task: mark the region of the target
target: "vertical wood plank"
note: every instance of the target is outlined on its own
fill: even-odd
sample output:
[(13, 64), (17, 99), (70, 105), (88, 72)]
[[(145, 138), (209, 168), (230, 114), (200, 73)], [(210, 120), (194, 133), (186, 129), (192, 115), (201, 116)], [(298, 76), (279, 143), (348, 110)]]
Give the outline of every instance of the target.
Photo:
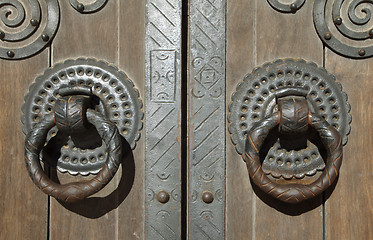
[[(81, 14), (71, 7), (69, 1), (60, 1), (61, 13), (60, 29), (52, 46), (52, 64), (63, 61), (67, 59), (82, 57), (91, 57), (109, 62), (115, 64), (117, 59), (118, 37), (118, 1), (108, 1), (106, 5), (98, 12), (89, 14)], [(87, 199), (74, 204), (61, 204), (52, 198), (50, 206), (50, 239), (116, 239), (118, 232), (118, 219), (117, 214), (118, 198), (119, 192), (114, 190), (118, 187), (119, 178), (121, 178), (121, 171), (119, 170), (113, 180), (103, 189), (99, 192), (91, 199)], [(77, 181), (77, 177), (72, 177), (67, 174), (60, 174), (59, 177), (62, 183), (72, 181)]]
[[(255, 67), (255, 55), (254, 51), (255, 37), (254, 31), (255, 19), (255, 1), (237, 0), (227, 2), (227, 20), (226, 75), (226, 88), (227, 86), (226, 99), (227, 107), (231, 100), (232, 93), (234, 93), (238, 83), (242, 81), (245, 75)], [(227, 129), (226, 146), (226, 153), (227, 157), (226, 164), (226, 239), (250, 239), (252, 235), (252, 219), (253, 215), (252, 210), (252, 197), (253, 193), (246, 167), (241, 157), (236, 151), (234, 146), (231, 141), (229, 133)]]
[(336, 76), (337, 81), (341, 83), (348, 96), (348, 100), (351, 106), (352, 123), (347, 145), (343, 149), (343, 160), (338, 181), (334, 190), (327, 201), (326, 206), (326, 239), (373, 239), (373, 200), (372, 196), (373, 188), (373, 161), (371, 157), (373, 149), (373, 132), (372, 128), (373, 122), (373, 98), (370, 97), (373, 91), (373, 83), (372, 85), (373, 71), (372, 66), (373, 62), (372, 58), (364, 60), (353, 60), (342, 57), (327, 49), (325, 58), (326, 64), (326, 68)]
[[(303, 58), (309, 61), (313, 61), (322, 67), (323, 53), (323, 47), (313, 28), (312, 10), (313, 3), (307, 1), (301, 9), (294, 14), (287, 14), (279, 13), (270, 6), (267, 1), (256, 1), (228, 3), (228, 20), (227, 75), (228, 89), (232, 92), (237, 84), (243, 80), (244, 76), (252, 71), (253, 67), (260, 66), (264, 63), (280, 58)], [(229, 161), (227, 163), (227, 223), (228, 239), (301, 239), (305, 237), (312, 239), (322, 239), (322, 196), (295, 208), (270, 199), (266, 196), (262, 196), (258, 191), (253, 192), (245, 164), (230, 146), (227, 151)]]
[[(306, 1), (303, 7), (294, 14), (287, 14), (279, 13), (270, 6), (267, 1), (257, 1), (256, 38), (257, 66), (259, 66), (265, 62), (280, 58), (302, 58), (306, 60), (315, 62), (318, 66), (322, 66), (323, 54), (323, 46), (316, 33), (313, 26), (313, 1)], [(255, 206), (255, 229), (253, 235), (253, 239), (300, 239), (304, 238), (315, 239), (321, 239), (323, 230), (322, 213), (322, 195), (295, 208), (292, 205), (268, 201), (269, 205), (258, 198), (253, 199)]]
[(0, 206), (0, 239), (45, 239), (47, 232), (47, 196), (40, 191), (33, 183), (28, 175), (24, 161), (24, 134), (22, 133), (21, 112), (21, 107), (24, 101), (23, 98), (28, 90), (28, 86), (32, 83), (36, 76), (43, 72), (44, 68), (48, 67), (48, 50), (45, 50), (36, 56), (20, 61), (12, 61), (0, 60), (0, 102), (2, 115), (0, 119), (0, 159), (2, 167), (0, 169), (0, 191), (2, 200)]
[[(124, 1), (119, 1), (119, 35), (118, 66), (128, 75), (140, 92), (140, 96), (143, 102), (145, 97), (144, 93), (145, 45), (144, 41), (145, 37), (145, 0), (128, 0)], [(122, 191), (130, 193), (121, 204), (118, 210), (118, 235), (119, 239), (144, 239), (144, 221), (145, 217), (144, 200), (144, 168), (145, 162), (144, 141), (144, 132), (142, 132), (140, 141), (137, 144), (136, 148), (133, 153), (133, 161), (124, 164), (123, 169), (125, 169), (123, 174), (135, 179), (131, 182), (125, 183)]]

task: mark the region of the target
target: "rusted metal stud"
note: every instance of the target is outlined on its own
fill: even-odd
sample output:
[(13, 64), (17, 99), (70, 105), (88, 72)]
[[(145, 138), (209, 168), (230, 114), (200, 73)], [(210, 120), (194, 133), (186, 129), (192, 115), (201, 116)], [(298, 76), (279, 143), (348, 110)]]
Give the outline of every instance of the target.
[(6, 34), (2, 31), (0, 31), (0, 38), (1, 40), (4, 39), (5, 35)]
[(49, 37), (47, 34), (42, 34), (41, 36), (42, 40), (46, 42), (49, 41), (50, 38)]
[(367, 52), (363, 49), (360, 49), (358, 52), (358, 53), (360, 56), (364, 56), (366, 53)]
[(290, 9), (294, 12), (296, 12), (298, 9), (297, 5), (294, 3), (293, 2), (290, 6)]
[(334, 23), (338, 25), (342, 24), (342, 18), (340, 17), (338, 17), (334, 19)]
[(213, 194), (211, 193), (213, 192), (208, 191), (204, 191), (202, 194), (202, 200), (206, 203), (208, 204), (213, 202), (214, 198)]
[(39, 23), (38, 20), (34, 19), (31, 19), (30, 22), (31, 25), (34, 26), (38, 26)]
[(324, 37), (326, 40), (330, 40), (331, 38), (331, 33), (330, 32), (326, 32), (324, 35)]
[(79, 3), (77, 6), (77, 10), (80, 12), (83, 12), (85, 7), (83, 4)]
[(159, 202), (164, 204), (168, 202), (170, 198), (170, 196), (168, 192), (164, 191), (160, 191), (157, 195), (157, 199)]
[(7, 50), (7, 55), (9, 58), (13, 58), (15, 55), (14, 51), (10, 50), (8, 52)]

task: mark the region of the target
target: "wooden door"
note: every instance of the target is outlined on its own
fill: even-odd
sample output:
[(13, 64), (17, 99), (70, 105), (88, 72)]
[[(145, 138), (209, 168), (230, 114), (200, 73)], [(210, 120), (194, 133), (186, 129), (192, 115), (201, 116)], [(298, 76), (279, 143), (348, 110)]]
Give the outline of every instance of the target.
[[(41, 30), (52, 16), (59, 19), (59, 27), (51, 44), (39, 53), (22, 60), (1, 59), (1, 99), (4, 115), (1, 119), (1, 159), (4, 166), (1, 170), (1, 193), (3, 197), (0, 209), (1, 215), (0, 239), (144, 239), (144, 215), (144, 143), (143, 138), (137, 142), (137, 147), (119, 170), (112, 181), (102, 190), (90, 199), (76, 204), (62, 204), (41, 192), (32, 182), (27, 173), (23, 159), (24, 137), (20, 118), (23, 99), (33, 81), (49, 67), (69, 59), (76, 59), (82, 57), (99, 59), (113, 64), (126, 73), (140, 92), (142, 98), (144, 94), (144, 71), (145, 63), (144, 59), (145, 13), (145, 1), (132, 0), (126, 1), (110, 1), (97, 1), (98, 2), (107, 2), (102, 8), (93, 13), (81, 13), (71, 6), (69, 1), (58, 1), (60, 13), (48, 14), (46, 1), (35, 1), (41, 4)], [(6, 32), (19, 31), (28, 26), (31, 16), (30, 4), (35, 5), (33, 1), (20, 1), (25, 8), (26, 18), (22, 25), (17, 29), (4, 28)], [(21, 47), (30, 45), (36, 39), (40, 38), (43, 32), (39, 29), (35, 34), (18, 43)], [(59, 178), (62, 183), (74, 181), (80, 177), (73, 177), (68, 174), (59, 174)], [(9, 8), (12, 12), (10, 19), (16, 15), (15, 7), (5, 5), (1, 8)], [(95, 1), (79, 1), (87, 5)], [(15, 49), (19, 47), (12, 45)]]
[[(345, 57), (333, 51), (321, 41), (314, 25), (314, 1), (307, 1), (296, 12), (282, 13), (270, 6), (269, 2), (278, 2), (285, 3), (285, 7), (289, 10), (290, 3), (299, 3), (303, 1), (242, 1), (228, 1), (227, 10), (227, 53), (226, 57), (227, 69), (227, 104), (231, 99), (231, 95), (240, 81), (254, 68), (276, 59), (285, 58), (303, 59), (314, 62), (336, 76), (336, 80), (341, 83), (351, 106), (352, 123), (347, 145), (343, 149), (343, 161), (339, 178), (334, 189), (330, 189), (322, 195), (300, 206), (294, 206), (276, 201), (255, 191), (249, 180), (245, 164), (235, 150), (228, 136), (227, 140), (226, 189), (226, 239), (371, 239), (373, 232), (372, 228), (373, 212), (368, 203), (372, 197), (370, 179), (373, 162), (369, 156), (372, 150), (371, 139), (371, 122), (369, 117), (372, 111), (369, 95), (372, 90), (370, 65), (372, 64), (372, 58), (360, 59), (353, 59), (349, 57)], [(318, 1), (327, 2), (325, 20), (331, 30), (332, 35), (347, 45), (356, 46), (368, 46), (370, 39), (364, 42), (354, 41), (345, 37), (336, 30), (332, 20), (331, 10), (335, 1)], [(345, 1), (340, 13), (343, 20), (348, 22), (347, 9), (351, 1)], [(365, 15), (360, 11), (364, 5), (354, 11), (361, 18)], [(348, 27), (357, 31), (362, 31), (358, 26), (349, 24)], [(322, 33), (321, 38), (325, 37)]]
[[(248, 0), (146, 0), (80, 1), (87, 5), (93, 2), (104, 3), (103, 7), (91, 13), (81, 13), (75, 1), (39, 1), (42, 14), (39, 28), (34, 34), (14, 43), (7, 42), (7, 33), (29, 28), (34, 15), (29, 15), (33, 1), (20, 1), (25, 8), (26, 20), (12, 28), (1, 21), (1, 37), (0, 93), (2, 116), (0, 120), (0, 191), (2, 198), (0, 208), (0, 239), (306, 239), (373, 239), (373, 216), (371, 186), (373, 160), (369, 157), (373, 147), (370, 117), (372, 113), (370, 94), (373, 88), (370, 82), (372, 60), (368, 47), (372, 39), (357, 43), (332, 30), (341, 41), (367, 49), (365, 56), (344, 56), (327, 46), (325, 39), (321, 40), (314, 26), (314, 1), (306, 1), (293, 13), (282, 13), (268, 3), (277, 1)], [(250, 180), (246, 166), (231, 140), (227, 119), (229, 104), (238, 84), (256, 67), (281, 58), (305, 59), (323, 67), (341, 83), (351, 106), (352, 121), (339, 178), (333, 187), (321, 195), (299, 205), (285, 204), (258, 191)], [(94, 58), (107, 61), (126, 73), (139, 91), (144, 104), (145, 119), (141, 137), (132, 153), (128, 156), (111, 182), (102, 190), (90, 198), (74, 204), (62, 203), (42, 193), (31, 181), (24, 166), (24, 137), (21, 119), (24, 97), (35, 78), (57, 63), (81, 57)], [(174, 74), (174, 97), (172, 101), (153, 101), (151, 94), (152, 69), (165, 67)], [(48, 6), (53, 2), (58, 2), (59, 11), (49, 16), (60, 21), (57, 29), (48, 34), (42, 31), (48, 21)], [(3, 15), (12, 20), (22, 12), (17, 5), (6, 5), (0, 7), (11, 11)], [(171, 56), (171, 65), (154, 64), (153, 58), (157, 53)], [(153, 163), (160, 163), (160, 169), (169, 171), (171, 177), (164, 179), (152, 170)], [(63, 183), (87, 178), (58, 173), (59, 180)], [(31, 55), (18, 60), (18, 48), (33, 45), (36, 41), (38, 47), (23, 51)], [(162, 190), (169, 194), (166, 204), (154, 197)], [(342, 17), (347, 20), (347, 11), (350, 1), (345, 1), (342, 10)], [(328, 22), (331, 18), (332, 1), (327, 1)], [(358, 17), (363, 18), (362, 7), (371, 6), (367, 3), (356, 10)], [(364, 26), (360, 31), (369, 31), (369, 26)], [(154, 131), (162, 123), (165, 128)], [(283, 0), (287, 5), (295, 1)], [(157, 187), (151, 189), (153, 182)]]

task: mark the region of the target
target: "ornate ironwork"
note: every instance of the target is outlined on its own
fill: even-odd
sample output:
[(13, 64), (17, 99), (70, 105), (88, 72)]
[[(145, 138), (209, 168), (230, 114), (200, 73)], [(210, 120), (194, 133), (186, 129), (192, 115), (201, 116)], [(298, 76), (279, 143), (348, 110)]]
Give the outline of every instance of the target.
[(225, 19), (226, 1), (222, 0), (211, 1), (193, 0), (190, 3), (190, 67), (189, 84), (190, 88), (189, 113), (189, 170), (189, 198), (188, 217), (194, 221), (189, 221), (188, 234), (191, 239), (224, 239), (225, 180), (225, 119), (226, 115), (225, 106)]
[[(30, 176), (35, 184), (45, 193), (54, 197), (59, 200), (67, 202), (75, 202), (83, 199), (97, 192), (101, 189), (113, 178), (119, 167), (122, 157), (122, 144), (121, 137), (115, 124), (106, 119), (103, 115), (89, 108), (86, 112), (87, 121), (94, 125), (107, 147), (108, 156), (103, 167), (95, 177), (88, 181), (70, 183), (62, 185), (54, 182), (50, 179), (43, 170), (40, 163), (40, 153), (45, 144), (48, 133), (53, 127), (55, 120), (52, 114), (46, 115), (34, 127), (26, 136), (25, 145), (25, 158), (26, 166)], [(74, 115), (77, 116), (77, 122), (82, 122), (85, 115), (80, 108)], [(72, 106), (75, 105), (79, 98), (74, 97), (69, 99), (68, 104)], [(66, 112), (69, 118), (74, 116)]]
[[(368, 26), (371, 21), (371, 9), (362, 6), (362, 4), (372, 4), (373, 2), (369, 0), (352, 0), (347, 3), (343, 0), (320, 0), (314, 2), (313, 18), (315, 27), (318, 34), (323, 43), (335, 52), (346, 57), (361, 59), (373, 56), (373, 46), (370, 41), (373, 37), (373, 28)], [(304, 4), (305, 0), (297, 0), (290, 4), (284, 4), (277, 0), (267, 0), (272, 7), (278, 11), (286, 13), (294, 13)], [(327, 16), (326, 8), (332, 4), (332, 16)], [(330, 25), (334, 25), (335, 30), (328, 26), (328, 19), (332, 19)], [(359, 9), (364, 16), (362, 17), (358, 16), (356, 13)], [(348, 13), (341, 13), (342, 9), (346, 9)], [(353, 27), (357, 28), (359, 30), (352, 30)], [(349, 5), (345, 7), (344, 5)]]
[[(43, 14), (41, 11), (42, 9), (38, 0), (28, 0), (29, 7), (25, 9), (31, 9), (30, 16), (26, 15), (24, 4), (16, 0), (2, 0), (0, 3), (0, 7), (2, 11), (1, 16), (1, 21), (4, 24), (0, 30), (0, 42), (2, 46), (0, 48), (0, 57), (4, 59), (21, 59), (26, 58), (38, 53), (48, 46), (54, 37), (59, 26), (60, 14), (59, 4), (57, 0), (51, 0), (45, 1), (47, 8)], [(11, 32), (13, 28), (17, 32)]]
[(81, 13), (92, 13), (96, 12), (100, 10), (105, 6), (108, 1), (109, 0), (97, 0), (92, 3), (85, 5), (77, 0), (69, 0), (71, 6), (76, 10)]
[[(326, 16), (326, 9), (328, 2), (327, 0), (322, 0), (314, 2), (314, 21), (315, 27), (320, 38), (331, 50), (346, 57), (357, 58), (365, 58), (373, 56), (373, 45), (368, 41), (364, 42), (365, 46), (361, 47), (354, 46), (343, 42), (339, 40), (337, 35), (333, 34), (328, 27), (327, 19), (331, 17)], [(357, 9), (360, 4), (367, 3), (373, 4), (373, 1), (359, 0), (354, 0), (349, 3), (348, 10), (348, 17), (343, 18), (341, 12), (342, 6), (345, 1), (343, 0), (336, 0), (333, 2), (332, 17), (334, 25), (343, 36), (351, 40), (355, 40), (355, 42), (361, 42), (373, 38), (373, 29), (358, 31), (352, 30), (344, 23), (349, 21), (350, 25), (361, 28), (362, 25), (366, 25), (371, 19), (371, 11), (367, 8), (362, 8), (361, 10), (366, 16), (360, 19), (356, 14)]]
[(294, 0), (293, 3), (287, 4), (282, 3), (278, 0), (267, 0), (270, 5), (275, 9), (280, 12), (287, 13), (294, 13), (300, 9), (302, 7), (306, 0)]
[[(85, 95), (93, 95), (95, 102), (95, 108), (117, 126), (121, 134), (127, 141), (133, 150), (140, 136), (143, 114), (141, 109), (143, 104), (139, 98), (139, 92), (135, 89), (133, 84), (124, 73), (119, 71), (116, 67), (109, 65), (105, 62), (92, 59), (78, 59), (76, 60), (68, 60), (62, 63), (56, 64), (53, 68), (45, 70), (44, 74), (36, 78), (35, 83), (31, 85), (29, 92), (25, 98), (25, 103), (22, 109), (23, 112), (22, 121), (24, 125), (23, 131), (26, 133), (30, 132), (34, 125), (38, 122), (46, 115), (52, 113), (57, 100), (68, 92), (81, 93), (81, 90), (69, 90), (66, 86), (75, 87), (73, 86), (81, 87), (85, 86), (92, 88), (91, 93), (86, 92)], [(73, 175), (78, 174), (87, 175), (91, 173), (96, 175), (104, 165), (107, 153), (106, 148), (99, 135), (94, 129), (88, 130), (83, 134), (68, 136), (62, 133), (58, 133), (55, 127), (48, 134), (47, 142), (53, 142), (47, 145), (43, 152), (43, 160), (47, 162), (50, 166), (55, 167), (62, 172), (68, 172)]]
[(180, 125), (181, 113), (181, 9), (182, 0), (146, 0), (146, 43), (145, 98), (147, 109), (145, 126), (146, 132), (145, 149), (146, 147), (145, 184), (146, 195), (145, 200), (145, 231), (146, 239), (181, 239), (181, 141), (181, 129)]
[(268, 135), (270, 130), (276, 126), (280, 120), (280, 113), (276, 113), (266, 118), (261, 120), (248, 132), (247, 137), (245, 152), (242, 156), (247, 166), (250, 177), (257, 186), (266, 193), (282, 201), (290, 203), (298, 203), (307, 199), (312, 198), (320, 194), (328, 188), (334, 181), (337, 178), (342, 161), (342, 143), (340, 134), (321, 117), (313, 113), (309, 115), (309, 124), (317, 130), (323, 143), (327, 150), (326, 168), (317, 180), (307, 185), (303, 185), (298, 183), (282, 184), (277, 183), (267, 177), (262, 168), (260, 162), (260, 151), (266, 138)]
[[(245, 150), (247, 132), (255, 126), (260, 120), (269, 116), (278, 108), (276, 101), (276, 92), (282, 89), (284, 90), (290, 87), (300, 87), (304, 89), (308, 99), (311, 111), (321, 115), (324, 118), (340, 133), (344, 146), (347, 142), (347, 136), (350, 131), (351, 116), (349, 115), (350, 107), (347, 101), (347, 95), (341, 91), (341, 85), (335, 81), (335, 77), (327, 73), (325, 69), (319, 68), (313, 63), (309, 63), (303, 60), (299, 60), (285, 59), (267, 63), (256, 69), (245, 77), (244, 81), (237, 86), (237, 90), (232, 96), (232, 101), (229, 106), (229, 112), (228, 119), (232, 142), (236, 145), (236, 149), (239, 154), (243, 154)], [(271, 141), (272, 145), (269, 149), (268, 154), (264, 157), (262, 166), (265, 173), (270, 174), (274, 177), (283, 177), (287, 179), (295, 177), (298, 178), (314, 175), (316, 171), (324, 169), (325, 164), (313, 140), (316, 136), (310, 135), (304, 147), (294, 149), (284, 148), (280, 142), (277, 134), (271, 134)]]

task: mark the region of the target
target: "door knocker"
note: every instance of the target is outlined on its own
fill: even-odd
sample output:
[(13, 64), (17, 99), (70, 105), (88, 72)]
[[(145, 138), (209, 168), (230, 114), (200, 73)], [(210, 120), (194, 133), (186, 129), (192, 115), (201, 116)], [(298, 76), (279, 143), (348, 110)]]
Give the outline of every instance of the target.
[[(31, 86), (25, 98), (22, 120), (26, 136), (25, 147), (25, 159), (27, 168), (34, 183), (45, 193), (63, 201), (72, 202), (86, 198), (98, 191), (108, 183), (115, 174), (121, 162), (123, 150), (123, 137), (133, 149), (140, 136), (143, 115), (142, 106), (138, 91), (124, 73), (104, 62), (91, 59), (77, 59), (58, 64), (44, 72)], [(40, 163), (41, 159), (51, 167), (55, 167), (61, 172), (67, 172), (73, 175), (80, 175), (97, 174), (91, 181), (71, 183), (63, 185), (53, 182), (44, 172)]]
[(340, 84), (335, 81), (335, 77), (327, 73), (325, 69), (319, 68), (313, 63), (309, 63), (302, 60), (285, 59), (267, 63), (246, 76), (243, 82), (238, 85), (237, 90), (232, 96), (232, 101), (229, 107), (229, 130), (232, 135), (232, 141), (236, 146), (237, 152), (241, 154), (247, 166), (249, 174), (254, 184), (266, 193), (284, 202), (297, 203), (315, 196), (321, 193), (329, 187), (337, 177), (342, 160), (342, 146), (347, 143), (347, 136), (350, 131), (351, 117), (349, 113), (350, 107), (347, 101), (347, 95), (343, 92)]

